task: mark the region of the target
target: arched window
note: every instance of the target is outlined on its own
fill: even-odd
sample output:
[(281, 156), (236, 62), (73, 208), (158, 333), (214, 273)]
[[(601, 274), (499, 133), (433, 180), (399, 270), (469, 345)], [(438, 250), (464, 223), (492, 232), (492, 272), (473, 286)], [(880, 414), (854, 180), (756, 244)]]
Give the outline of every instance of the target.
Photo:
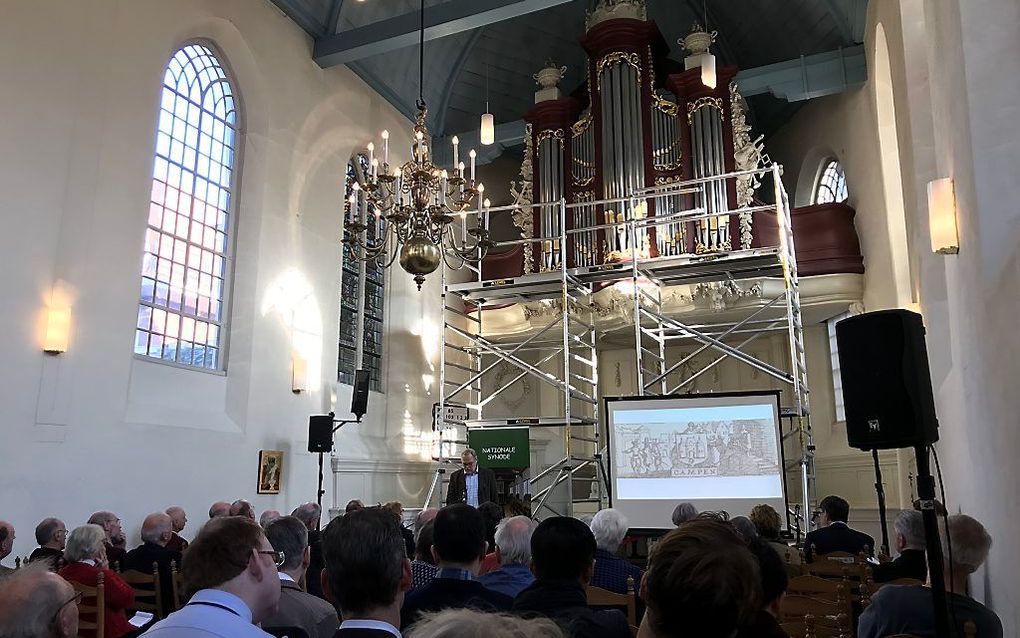
[[(340, 383), (353, 384), (356, 367), (356, 329), (360, 291), (359, 280), (360, 263), (351, 253), (348, 247), (344, 244), (342, 256), (339, 345), (338, 352), (338, 379)], [(373, 262), (369, 262), (366, 266), (364, 305), (363, 359), (362, 368), (370, 372), (370, 389), (382, 392), (381, 371), (383, 347), (383, 324), (385, 281), (385, 270)], [(364, 183), (364, 177), (369, 171), (368, 158), (362, 154), (355, 154), (347, 165), (344, 207), (345, 218), (349, 211), (354, 182)], [(369, 223), (368, 236), (371, 240), (376, 234), (376, 223)], [(375, 220), (374, 210), (370, 207), (365, 211), (367, 220)]]
[(813, 204), (819, 204), (846, 201), (848, 197), (847, 186), (843, 169), (840, 163), (834, 159), (828, 159), (819, 175), (814, 191)]
[(147, 229), (145, 235), (140, 297), (134, 348), (134, 354), (174, 364), (210, 370), (223, 370), (228, 311), (229, 255), (232, 214), (236, 206), (234, 165), (239, 143), (239, 115), (234, 90), (223, 66), (209, 47), (194, 42), (179, 49), (171, 58), (164, 73), (156, 141)]

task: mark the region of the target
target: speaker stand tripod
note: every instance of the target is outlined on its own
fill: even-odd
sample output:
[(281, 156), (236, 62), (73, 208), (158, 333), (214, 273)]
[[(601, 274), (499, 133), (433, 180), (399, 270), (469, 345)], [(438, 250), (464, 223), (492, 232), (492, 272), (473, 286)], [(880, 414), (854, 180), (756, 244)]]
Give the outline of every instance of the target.
[(955, 627), (951, 629), (944, 571), (944, 563), (938, 527), (935, 500), (935, 484), (930, 467), (928, 445), (919, 445), (914, 447), (917, 470), (917, 485), (920, 507), (924, 525), (929, 578), (933, 603), (936, 638), (952, 638), (955, 634)]
[[(321, 511), (321, 504), (322, 498), (325, 492), (323, 488), (323, 458), (324, 452), (318, 452), (318, 485), (316, 502)], [(335, 413), (331, 412), (328, 414), (332, 418), (335, 425), (332, 429), (331, 439), (341, 427), (350, 423), (361, 423), (361, 417), (354, 420), (339, 420), (335, 419)]]
[(887, 520), (885, 493), (879, 459), (878, 449), (873, 449), (872, 453), (874, 464), (876, 479), (875, 485), (877, 497), (882, 538), (881, 552), (888, 557), (890, 554), (890, 547)]

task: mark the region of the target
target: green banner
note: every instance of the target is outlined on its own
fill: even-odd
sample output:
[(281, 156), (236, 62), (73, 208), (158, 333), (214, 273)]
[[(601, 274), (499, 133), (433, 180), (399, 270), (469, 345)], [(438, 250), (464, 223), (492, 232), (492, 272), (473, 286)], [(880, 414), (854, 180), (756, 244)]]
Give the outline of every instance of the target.
[(469, 429), (467, 435), (468, 445), (477, 452), (479, 466), (490, 468), (525, 468), (530, 466), (529, 428), (525, 427), (518, 428), (481, 428)]

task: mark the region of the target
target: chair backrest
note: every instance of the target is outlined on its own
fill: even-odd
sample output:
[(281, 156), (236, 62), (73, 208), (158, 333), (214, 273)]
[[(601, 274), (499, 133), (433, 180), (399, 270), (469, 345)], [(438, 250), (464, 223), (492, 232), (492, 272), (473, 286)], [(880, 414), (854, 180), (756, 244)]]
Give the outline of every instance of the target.
[(788, 620), (781, 623), (782, 629), (792, 638), (852, 638), (849, 618), (841, 614), (839, 618), (817, 617), (811, 614), (807, 614), (803, 618), (796, 620)]
[(599, 587), (591, 586), (587, 586), (587, 602), (590, 607), (621, 607), (626, 609), (627, 616), (629, 624), (633, 626), (637, 626), (636, 609), (636, 599), (634, 589), (635, 585), (633, 577), (629, 576), (627, 579), (627, 594), (621, 594), (609, 591)]
[(172, 598), (177, 609), (167, 610), (168, 614), (184, 606), (185, 602), (184, 597), (184, 592), (183, 579), (177, 565), (176, 561), (171, 561), (170, 567), (171, 571), (171, 576)]
[[(82, 593), (82, 599), (78, 604), (79, 620), (78, 624), (79, 630), (79, 637), (86, 636), (93, 636), (97, 638), (104, 638), (105, 611), (104, 574), (100, 571), (97, 576), (97, 582), (95, 588), (69, 580), (75, 591)], [(92, 617), (92, 621), (87, 620), (86, 617)]]
[(157, 563), (153, 561), (151, 573), (129, 570), (120, 574), (121, 578), (135, 591), (134, 605), (129, 609), (133, 611), (142, 611), (153, 613), (157, 619), (165, 618), (161, 589), (161, 581)]
[(811, 574), (800, 576), (790, 579), (787, 591), (787, 595), (798, 595), (835, 603), (839, 609), (838, 613), (844, 613), (852, 617), (853, 613), (851, 597), (852, 585), (848, 579), (835, 580), (822, 578)]

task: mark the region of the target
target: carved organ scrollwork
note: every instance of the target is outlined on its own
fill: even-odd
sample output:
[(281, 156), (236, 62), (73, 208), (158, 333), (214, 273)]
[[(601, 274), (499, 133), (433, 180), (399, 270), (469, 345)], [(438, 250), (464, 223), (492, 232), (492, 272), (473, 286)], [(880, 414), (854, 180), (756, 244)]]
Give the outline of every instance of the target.
[[(512, 213), (513, 224), (520, 229), (522, 238), (527, 239), (534, 237), (534, 224), (531, 206), (533, 202), (533, 167), (532, 156), (533, 152), (532, 135), (532, 124), (525, 124), (525, 151), (519, 174), (521, 181), (512, 181), (510, 188), (515, 207)], [(531, 272), (534, 267), (534, 249), (532, 243), (525, 243), (524, 248), (524, 272)]]
[(572, 176), (574, 188), (583, 188), (589, 186), (594, 182), (595, 174), (595, 148), (594, 131), (591, 125), (591, 117), (590, 112), (571, 127), (572, 161)]
[(681, 168), (682, 153), (680, 127), (678, 120), (679, 108), (677, 104), (657, 96), (653, 102), (652, 121), (652, 150), (653, 166), (656, 171), (665, 172), (677, 171)]

